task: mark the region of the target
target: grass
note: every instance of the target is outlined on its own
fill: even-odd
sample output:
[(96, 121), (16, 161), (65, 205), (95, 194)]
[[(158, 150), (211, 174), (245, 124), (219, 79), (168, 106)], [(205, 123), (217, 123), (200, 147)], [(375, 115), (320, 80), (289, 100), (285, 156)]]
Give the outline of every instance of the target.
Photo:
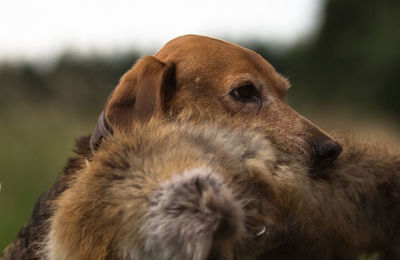
[(74, 139), (79, 136), (90, 133), (94, 125), (94, 115), (91, 120), (86, 120), (83, 116), (70, 113), (44, 109), (24, 108), (16, 110), (9, 110), (0, 114), (1, 123), (0, 134), (0, 182), (2, 186), (0, 194), (0, 252), (13, 240), (21, 226), (29, 219), (36, 201), (40, 194), (52, 185), (56, 177), (62, 170), (67, 158), (72, 155), (71, 149), (74, 143)]

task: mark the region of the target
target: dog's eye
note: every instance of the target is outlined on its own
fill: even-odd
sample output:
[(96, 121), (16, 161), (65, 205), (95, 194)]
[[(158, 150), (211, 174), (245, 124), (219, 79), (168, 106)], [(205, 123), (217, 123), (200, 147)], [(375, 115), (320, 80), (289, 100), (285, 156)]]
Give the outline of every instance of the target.
[(261, 99), (258, 93), (253, 84), (250, 83), (236, 88), (231, 91), (230, 94), (233, 98), (242, 102), (257, 102), (261, 107)]

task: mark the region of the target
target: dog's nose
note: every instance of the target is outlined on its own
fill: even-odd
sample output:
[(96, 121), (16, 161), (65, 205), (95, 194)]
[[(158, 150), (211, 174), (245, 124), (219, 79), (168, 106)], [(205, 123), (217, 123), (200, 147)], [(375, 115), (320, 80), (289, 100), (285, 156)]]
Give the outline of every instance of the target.
[(341, 145), (337, 142), (333, 140), (318, 140), (313, 143), (313, 147), (315, 156), (314, 161), (314, 171), (322, 170), (324, 169), (333, 163), (342, 151), (343, 149)]

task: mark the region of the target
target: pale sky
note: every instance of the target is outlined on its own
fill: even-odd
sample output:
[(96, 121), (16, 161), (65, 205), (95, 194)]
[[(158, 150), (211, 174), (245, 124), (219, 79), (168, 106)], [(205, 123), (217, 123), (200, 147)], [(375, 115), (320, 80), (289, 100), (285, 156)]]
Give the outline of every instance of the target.
[(33, 60), (48, 59), (56, 56), (65, 50), (75, 51), (82, 54), (89, 54), (94, 52), (110, 54), (116, 51), (121, 51), (137, 48), (145, 51), (156, 50), (169, 40), (177, 36), (190, 33), (206, 35), (237, 41), (244, 39), (251, 39), (262, 40), (284, 45), (288, 45), (307, 37), (318, 27), (322, 4), (322, 0), (247, 0), (243, 1), (229, 0), (167, 0), (163, 1), (145, 0), (138, 1), (116, 0), (0, 0), (0, 60)]

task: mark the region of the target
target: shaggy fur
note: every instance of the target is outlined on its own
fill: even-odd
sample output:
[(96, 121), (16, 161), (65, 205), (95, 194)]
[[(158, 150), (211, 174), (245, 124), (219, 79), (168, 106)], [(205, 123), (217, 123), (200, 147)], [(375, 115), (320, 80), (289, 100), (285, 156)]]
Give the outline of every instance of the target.
[[(256, 193), (260, 193), (270, 200), (274, 200), (273, 192), (268, 185), (276, 159), (268, 141), (257, 135), (233, 133), (211, 125), (163, 124), (152, 122), (147, 125), (137, 126), (131, 130), (129, 136), (117, 134), (105, 142), (86, 168), (79, 172), (66, 191), (55, 202), (56, 211), (52, 217), (47, 249), (48, 259), (233, 259), (233, 245), (249, 244), (255, 247), (257, 234), (265, 224), (264, 216), (270, 218), (272, 214), (265, 202), (265, 207), (258, 204)], [(246, 259), (252, 259), (261, 252), (259, 247), (257, 251), (245, 251)], [(242, 186), (254, 186), (250, 191)]]
[[(100, 258), (131, 257), (152, 257), (149, 247), (165, 248), (165, 258), (176, 252), (176, 257), (204, 257), (208, 254), (211, 259), (253, 259), (261, 254), (260, 259), (355, 259), (360, 252), (381, 252), (381, 259), (399, 259), (399, 152), (388, 152), (374, 144), (359, 144), (345, 138), (340, 141), (345, 150), (332, 165), (340, 149), (331, 137), (289, 108), (284, 99), (289, 83), (277, 73), (269, 63), (253, 52), (226, 42), (199, 36), (184, 36), (171, 41), (153, 57), (145, 57), (123, 76), (120, 83), (111, 95), (105, 108), (104, 120), (108, 120), (115, 136), (99, 146), (97, 142), (108, 136), (92, 137), (92, 147), (98, 149), (93, 158), (88, 137), (79, 142), (78, 157), (71, 160), (52, 188), (40, 198), (30, 221), (21, 231), (17, 238), (4, 252), (3, 259), (31, 259), (42, 258), (45, 251), (36, 250), (45, 244), (49, 255), (54, 254), (61, 259), (74, 256), (89, 260), (93, 255)], [(169, 216), (167, 211), (157, 211), (157, 206), (170, 201), (170, 196), (161, 196), (154, 209), (148, 203), (156, 198), (151, 194), (164, 194), (174, 177), (193, 170), (199, 174), (191, 177), (201, 180), (204, 188), (226, 203), (220, 208), (222, 201), (198, 195), (191, 207), (198, 207), (197, 212), (187, 212), (185, 207), (177, 209), (198, 217), (211, 209), (200, 206), (206, 201), (218, 206), (211, 215), (221, 217), (220, 221), (205, 223), (210, 229), (204, 236), (213, 236), (212, 243), (189, 234), (165, 233), (156, 234), (148, 228), (156, 222), (147, 212), (163, 212)], [(168, 119), (170, 123), (149, 129), (139, 123), (154, 117)], [(314, 144), (332, 147), (321, 157)], [(177, 177), (182, 188), (191, 183), (192, 178)], [(189, 238), (188, 244), (174, 244), (173, 239)], [(222, 183), (222, 195), (210, 183)], [(130, 166), (145, 168), (141, 171), (129, 172)], [(243, 92), (249, 98), (241, 99), (236, 96)], [(194, 169), (209, 169), (203, 175)], [(158, 178), (144, 178), (150, 172)], [(190, 117), (180, 117), (190, 110)], [(184, 226), (190, 225), (190, 220), (184, 220)], [(131, 144), (143, 148), (136, 151)], [(233, 229), (219, 228), (225, 224)], [(233, 215), (225, 215), (229, 208)], [(52, 230), (49, 235), (49, 218)]]
[[(174, 176), (168, 181), (162, 184), (160, 188), (155, 191), (149, 203), (149, 208), (145, 215), (146, 221), (140, 230), (146, 235), (145, 250), (149, 255), (148, 259), (207, 259), (209, 255), (216, 255), (221, 254), (220, 250), (224, 245), (219, 243), (224, 240), (235, 241), (237, 235), (242, 235), (244, 222), (243, 217), (244, 213), (240, 204), (233, 197), (232, 192), (214, 170), (204, 167), (188, 170), (181, 174)], [(124, 250), (129, 252), (133, 248), (129, 246)], [(209, 252), (212, 247), (215, 252)]]
[(399, 215), (400, 156), (375, 145), (358, 143), (351, 139), (343, 139), (346, 150), (328, 170), (325, 180), (312, 178), (302, 164), (278, 150), (263, 136), (240, 127), (228, 130), (219, 123), (209, 124), (160, 123), (153, 119), (149, 124), (133, 127), (129, 136), (117, 134), (104, 143), (87, 168), (78, 173), (78, 177), (56, 202), (56, 211), (52, 219), (48, 248), (50, 259), (151, 259), (348, 259), (356, 259), (361, 252), (381, 252), (382, 259), (397, 259), (399, 255)]
[(299, 179), (300, 175), (296, 174), (293, 179), (297, 182), (298, 193), (290, 193), (295, 196), (293, 203), (287, 202), (283, 203), (291, 206), (290, 211), (294, 218), (295, 224), (285, 237), (286, 242), (265, 254), (258, 259), (357, 259), (361, 252), (374, 253), (379, 252), (379, 259), (400, 259), (400, 203), (400, 152), (376, 143), (358, 141), (348, 137), (338, 136), (344, 148), (344, 152), (327, 171), (323, 180), (313, 179)]

